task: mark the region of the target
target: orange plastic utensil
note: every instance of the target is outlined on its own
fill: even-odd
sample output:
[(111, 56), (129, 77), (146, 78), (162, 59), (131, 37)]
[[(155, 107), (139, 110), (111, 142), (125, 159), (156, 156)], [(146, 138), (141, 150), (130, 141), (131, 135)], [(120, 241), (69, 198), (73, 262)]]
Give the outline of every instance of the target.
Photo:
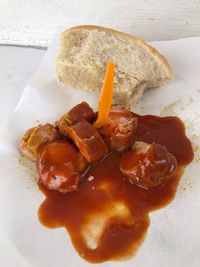
[(96, 128), (98, 128), (106, 124), (107, 124), (108, 120), (109, 113), (111, 108), (113, 95), (114, 83), (114, 63), (111, 61), (109, 61), (107, 67), (104, 79), (103, 85), (101, 91), (100, 99), (99, 100), (99, 104), (98, 117), (96, 121), (93, 125)]

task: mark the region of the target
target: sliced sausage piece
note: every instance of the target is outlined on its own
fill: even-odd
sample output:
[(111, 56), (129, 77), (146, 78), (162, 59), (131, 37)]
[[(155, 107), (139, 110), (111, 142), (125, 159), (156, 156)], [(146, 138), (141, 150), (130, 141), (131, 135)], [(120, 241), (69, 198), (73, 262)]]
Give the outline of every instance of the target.
[(129, 110), (117, 109), (112, 109), (109, 115), (109, 119), (108, 124), (103, 127), (102, 126), (99, 130), (109, 148), (114, 149), (120, 151), (122, 151), (126, 149), (133, 144), (137, 126), (137, 119), (132, 112), (128, 111)]
[(85, 168), (87, 163), (85, 159), (79, 151), (71, 144), (65, 140), (59, 140), (46, 143), (39, 148), (37, 155), (37, 159), (36, 163), (40, 181), (47, 187), (50, 189), (58, 190), (64, 193), (69, 192), (76, 190), (80, 182), (81, 178), (79, 173)]
[(61, 138), (61, 134), (59, 132), (53, 125), (49, 124), (44, 124), (46, 125), (40, 125), (29, 129), (25, 132), (21, 138), (19, 145), (19, 148), (22, 154), (23, 154), (30, 160), (35, 161), (36, 159), (36, 153), (39, 146), (45, 142), (59, 139)]
[(87, 120), (89, 122), (93, 122), (94, 118), (95, 120), (96, 114), (91, 107), (84, 101), (79, 104), (73, 107), (68, 113), (71, 123), (74, 124), (82, 120)]
[(88, 122), (84, 120), (82, 121), (77, 123), (73, 125), (66, 128), (66, 135), (72, 139), (78, 148), (79, 150), (84, 156), (88, 162), (91, 162), (99, 159), (105, 156), (108, 152), (107, 146), (105, 144), (101, 136), (95, 128)]
[(129, 178), (130, 182), (134, 183), (137, 185), (148, 189), (164, 184), (169, 181), (170, 175), (176, 170), (177, 164), (176, 158), (170, 153), (169, 153), (165, 147), (157, 144), (149, 144), (142, 142), (136, 142), (133, 146), (131, 150), (125, 153), (122, 157), (120, 164), (120, 170), (125, 176)]
[(96, 116), (96, 114), (89, 105), (85, 102), (81, 102), (81, 103), (73, 107), (68, 113), (63, 115), (60, 120), (56, 122), (56, 126), (58, 127), (60, 132), (65, 135), (65, 129), (70, 125), (72, 125), (82, 120), (86, 120), (90, 122), (92, 122), (95, 120)]

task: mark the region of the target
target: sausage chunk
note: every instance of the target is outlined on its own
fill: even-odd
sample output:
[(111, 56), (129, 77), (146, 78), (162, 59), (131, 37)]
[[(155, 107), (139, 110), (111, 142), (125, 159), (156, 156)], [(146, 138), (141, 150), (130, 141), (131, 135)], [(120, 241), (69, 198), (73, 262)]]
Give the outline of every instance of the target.
[(35, 161), (36, 159), (36, 153), (39, 146), (45, 142), (54, 140), (62, 138), (59, 132), (53, 125), (49, 124), (44, 124), (46, 125), (40, 125), (29, 129), (25, 132), (21, 138), (19, 145), (19, 148), (22, 154), (23, 154), (30, 160)]
[(105, 156), (108, 152), (108, 150), (101, 136), (95, 128), (88, 122), (84, 120), (82, 121), (77, 123), (73, 125), (66, 128), (66, 135), (72, 139), (78, 148), (79, 150), (84, 156), (88, 162), (91, 162), (99, 159)]
[(129, 178), (130, 182), (142, 187), (148, 189), (164, 184), (170, 179), (170, 175), (176, 170), (177, 164), (176, 158), (170, 153), (169, 153), (165, 147), (157, 144), (149, 144), (142, 142), (137, 142), (133, 145), (132, 150), (125, 153), (122, 157), (120, 164), (120, 170), (125, 176)]
[(50, 189), (58, 190), (64, 193), (69, 192), (76, 190), (81, 180), (80, 172), (86, 167), (86, 161), (79, 151), (71, 144), (65, 140), (59, 140), (46, 143), (39, 148), (37, 155), (37, 159), (36, 163), (40, 181), (47, 187)]
[(72, 125), (82, 120), (86, 120), (90, 122), (93, 122), (96, 117), (96, 114), (89, 105), (85, 102), (81, 102), (81, 103), (73, 107), (68, 113), (63, 115), (60, 120), (56, 122), (56, 126), (58, 127), (60, 132), (65, 135), (66, 134), (65, 132), (67, 126)]
[(100, 132), (109, 148), (120, 151), (122, 151), (126, 149), (133, 144), (137, 126), (137, 119), (138, 118), (134, 117), (133, 113), (127, 110), (119, 109), (114, 109), (110, 111), (109, 117), (108, 124), (100, 128), (99, 131)]

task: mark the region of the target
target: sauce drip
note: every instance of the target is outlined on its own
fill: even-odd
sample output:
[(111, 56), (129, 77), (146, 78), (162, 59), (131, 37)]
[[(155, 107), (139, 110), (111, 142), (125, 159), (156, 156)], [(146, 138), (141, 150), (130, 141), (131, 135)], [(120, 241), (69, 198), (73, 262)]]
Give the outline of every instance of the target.
[(130, 183), (128, 179), (124, 177), (119, 168), (120, 159), (123, 153), (117, 152), (112, 152), (103, 159), (90, 165), (86, 171), (82, 174), (82, 181), (78, 189), (78, 191), (64, 194), (47, 188), (39, 182), (39, 188), (47, 198), (41, 205), (38, 212), (40, 222), (47, 227), (54, 228), (65, 227), (70, 235), (73, 244), (80, 256), (89, 262), (98, 263), (110, 260), (124, 259), (134, 255), (144, 239), (150, 222), (149, 217), (150, 212), (165, 206), (173, 200), (180, 178), (183, 173), (184, 169), (193, 159), (193, 152), (190, 141), (186, 136), (184, 126), (180, 119), (176, 117), (168, 117), (162, 118), (154, 116), (140, 116), (136, 114), (138, 121), (138, 125), (136, 137), (136, 141), (141, 141), (160, 144), (166, 146), (167, 150), (176, 157), (178, 164), (177, 171), (173, 174), (171, 180), (163, 186), (147, 190)]

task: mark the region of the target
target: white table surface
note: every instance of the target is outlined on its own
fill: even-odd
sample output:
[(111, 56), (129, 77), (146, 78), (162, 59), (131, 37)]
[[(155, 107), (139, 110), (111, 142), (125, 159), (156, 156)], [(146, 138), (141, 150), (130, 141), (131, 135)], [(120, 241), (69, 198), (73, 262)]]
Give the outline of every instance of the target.
[(40, 49), (28, 48), (24, 47), (8, 46), (0, 46), (0, 106), (0, 128), (8, 119), (10, 115), (14, 109), (19, 99), (25, 85), (27, 81), (31, 76), (41, 60), (46, 50)]
[(96, 24), (114, 28), (127, 32), (140, 37), (146, 41), (159, 40), (168, 40), (186, 37), (199, 36), (200, 32), (200, 0), (106, 0), (52, 0), (46, 1), (8, 0), (0, 0), (0, 44), (9, 44), (28, 45), (42, 47), (47, 47), (58, 25), (66, 25), (67, 28), (73, 25), (82, 24)]

